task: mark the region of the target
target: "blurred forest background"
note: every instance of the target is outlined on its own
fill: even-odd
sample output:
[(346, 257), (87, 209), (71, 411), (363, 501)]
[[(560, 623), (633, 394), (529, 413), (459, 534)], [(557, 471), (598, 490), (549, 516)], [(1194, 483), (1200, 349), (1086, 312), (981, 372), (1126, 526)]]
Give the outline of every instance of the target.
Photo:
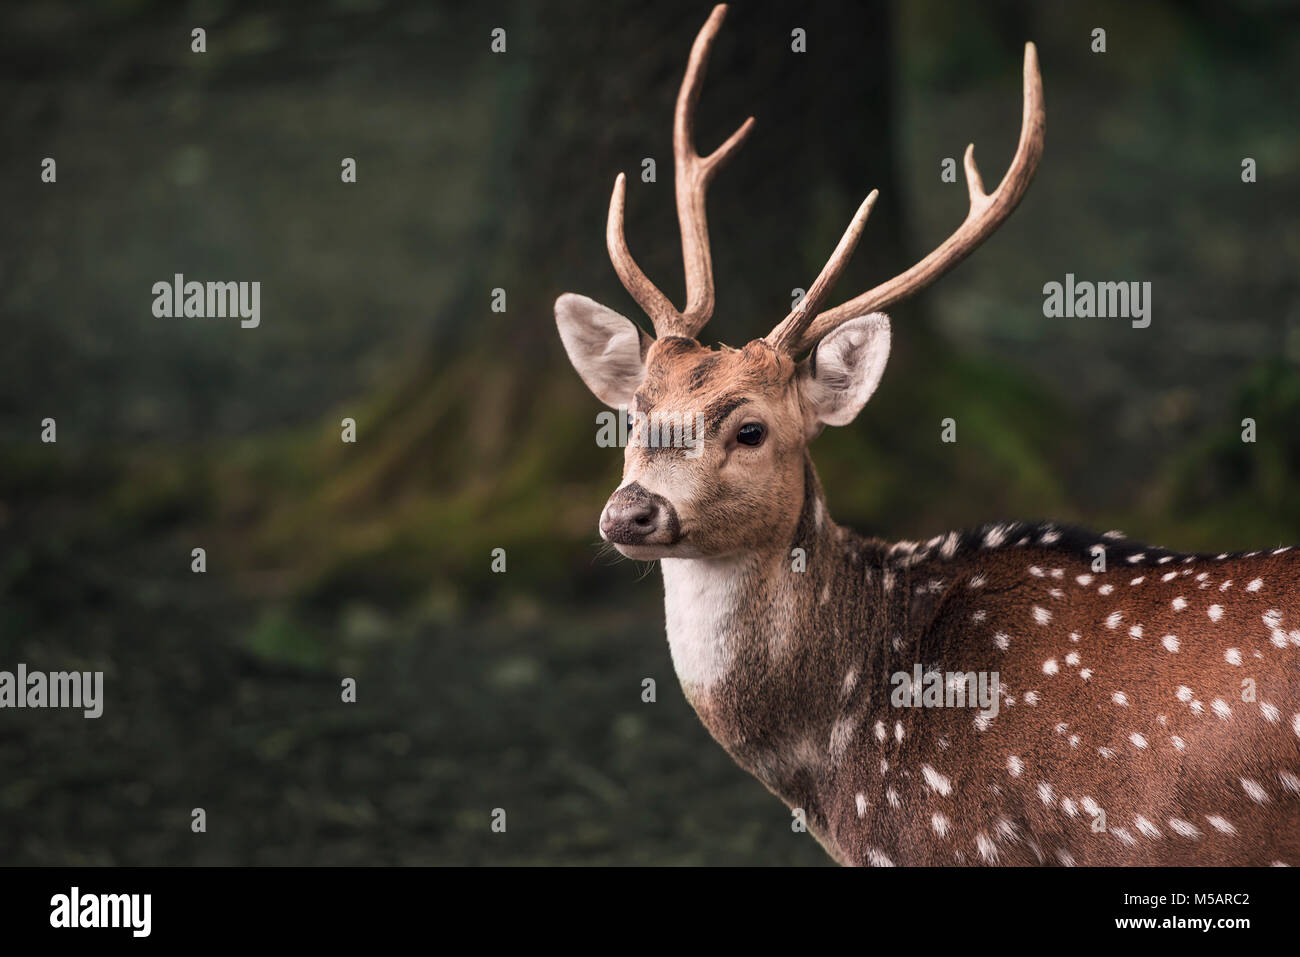
[[(106, 713), (0, 711), (0, 864), (59, 863), (827, 863), (811, 837), (790, 832), (788, 812), (714, 745), (682, 699), (667, 656), (658, 572), (597, 556), (596, 517), (621, 472), (621, 454), (594, 444), (596, 404), (563, 358), (551, 311), (559, 292), (580, 291), (643, 321), (606, 260), (603, 222), (615, 173), (630, 172), (628, 240), (647, 273), (680, 303), (683, 285), (670, 175), (672, 100), (708, 3), (341, 0), (248, 6), (217, 0), (48, 0), (0, 7), (0, 236), (0, 668), (105, 670)], [(866, 191), (883, 194), (836, 302), (906, 267), (942, 240), (966, 215), (965, 185), (940, 182), (941, 163), (973, 141), (989, 187), (1002, 177), (1020, 126), (1022, 43), (1039, 44), (1048, 116), (1046, 156), (1021, 208), (970, 260), (895, 315), (895, 352), (880, 391), (856, 424), (821, 436), (813, 449), (835, 518), (882, 536), (918, 538), (996, 518), (1059, 518), (1186, 550), (1246, 549), (1300, 542), (1300, 140), (1300, 6), (1298, 2), (737, 3), (724, 24), (699, 107), (698, 146), (707, 152), (752, 112), (759, 125), (709, 197), (719, 308), (704, 337), (737, 345), (766, 332), (816, 274)], [(186, 278), (262, 282), (262, 325), (152, 317), (152, 283)], [(1042, 285), (1065, 277), (1152, 282), (1153, 323), (1042, 317)], [(358, 703), (339, 703), (344, 676), (359, 679)], [(939, 420), (956, 418), (959, 442), (941, 445)], [(659, 182), (638, 181), (642, 158), (658, 160)], [(358, 183), (340, 183), (341, 158), (357, 159)], [(45, 156), (58, 160), (57, 185), (39, 182)], [(208, 833), (190, 833), (193, 807), (207, 809)], [(43, 418), (57, 419), (57, 445), (39, 441)], [(1239, 441), (1244, 416), (1258, 421), (1258, 443)], [(642, 678), (658, 680), (658, 703), (641, 703)], [(207, 53), (189, 52), (193, 27), (207, 29)], [(208, 573), (190, 572), (193, 547), (207, 549)], [(356, 418), (358, 442), (340, 442), (342, 417)], [(490, 573), (494, 547), (507, 549), (508, 573)], [(488, 829), (495, 807), (508, 811), (507, 834)], [(1258, 183), (1241, 182), (1242, 158), (1257, 160)], [(507, 30), (507, 52), (489, 51), (493, 28)], [(793, 28), (807, 30), (807, 53), (791, 52)], [(1091, 52), (1093, 28), (1107, 30), (1107, 53)], [(507, 290), (507, 312), (490, 311), (493, 288)]]

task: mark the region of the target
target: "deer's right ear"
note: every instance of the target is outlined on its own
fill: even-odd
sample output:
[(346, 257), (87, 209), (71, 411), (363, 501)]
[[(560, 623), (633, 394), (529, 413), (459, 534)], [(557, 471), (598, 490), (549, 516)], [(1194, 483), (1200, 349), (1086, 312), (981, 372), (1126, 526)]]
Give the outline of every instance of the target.
[(584, 296), (567, 293), (558, 298), (555, 305), (557, 327), (569, 358), (583, 381), (602, 403), (614, 408), (631, 407), (635, 392), (645, 376), (645, 356), (653, 340), (627, 318)]

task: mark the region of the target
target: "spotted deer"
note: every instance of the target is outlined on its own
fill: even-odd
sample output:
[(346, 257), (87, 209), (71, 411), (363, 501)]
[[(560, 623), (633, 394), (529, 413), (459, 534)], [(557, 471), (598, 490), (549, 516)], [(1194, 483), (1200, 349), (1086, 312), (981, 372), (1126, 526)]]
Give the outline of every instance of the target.
[[(907, 298), (952, 268), (1007, 218), (1025, 193), (1043, 150), (1045, 114), (1035, 47), (1025, 48), (1022, 128), (1017, 151), (999, 187), (986, 193), (970, 146), (965, 155), (970, 213), (950, 237), (909, 270), (833, 308), (818, 311), (849, 258), (877, 194), (869, 194), (806, 296), (769, 334), (738, 349), (704, 347), (696, 339), (714, 309), (714, 287), (705, 210), (705, 189), (753, 128), (751, 117), (713, 153), (701, 157), (693, 147), (693, 115), (710, 50), (726, 10), (717, 6), (695, 40), (674, 113), (675, 186), (688, 294), (680, 311), (646, 278), (624, 238), (625, 178), (615, 180), (607, 224), (607, 248), (622, 283), (653, 322), (655, 337), (589, 298), (565, 293), (555, 304), (560, 337), (576, 370), (598, 399), (613, 408), (704, 422), (697, 448), (629, 441), (621, 483), (599, 517), (600, 535), (629, 558), (660, 561), (670, 654), (684, 693), (711, 735), (746, 769), (806, 820), (809, 830), (838, 862), (856, 865), (1290, 864), (1300, 862), (1300, 564), (1289, 547), (1245, 554), (1187, 555), (1050, 523), (1007, 522), (892, 545), (832, 522), (806, 446), (824, 427), (849, 425), (878, 386), (890, 347), (890, 323), (880, 310)], [(899, 674), (961, 692), (976, 675), (996, 676), (995, 707), (901, 707), (895, 682)]]

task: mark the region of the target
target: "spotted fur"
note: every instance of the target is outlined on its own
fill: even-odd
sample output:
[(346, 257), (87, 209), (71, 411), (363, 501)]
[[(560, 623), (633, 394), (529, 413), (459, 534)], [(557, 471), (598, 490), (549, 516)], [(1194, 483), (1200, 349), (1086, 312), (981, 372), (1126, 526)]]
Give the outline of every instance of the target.
[[(1257, 865), (1300, 862), (1300, 560), (1291, 549), (1226, 555), (1189, 555), (1046, 523), (997, 523), (921, 543), (888, 544), (813, 517), (825, 509), (811, 464), (807, 465), (807, 497), (791, 547), (805, 548), (811, 564), (803, 576), (751, 563), (736, 571), (738, 601), (722, 627), (734, 664), (708, 688), (687, 688), (702, 721), (735, 759), (792, 807), (803, 808), (814, 835), (842, 863), (1051, 865), (1184, 864)], [(918, 663), (939, 672), (997, 671), (1003, 696), (997, 717), (981, 723), (977, 709), (894, 708), (887, 678)], [(774, 629), (797, 626), (798, 639), (780, 663), (767, 653)], [(1105, 548), (1106, 572), (1093, 571), (1096, 545)], [(1243, 700), (1243, 679), (1254, 682), (1253, 700)]]

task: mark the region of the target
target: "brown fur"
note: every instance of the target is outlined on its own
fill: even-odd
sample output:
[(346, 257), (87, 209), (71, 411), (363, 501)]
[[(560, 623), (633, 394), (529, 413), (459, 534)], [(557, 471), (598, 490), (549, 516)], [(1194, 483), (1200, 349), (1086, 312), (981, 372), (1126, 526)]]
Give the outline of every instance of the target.
[[(648, 481), (679, 510), (690, 550), (674, 552), (704, 562), (731, 561), (737, 602), (721, 617), (715, 638), (731, 663), (712, 685), (682, 681), (688, 697), (713, 737), (790, 807), (802, 809), (813, 833), (837, 860), (851, 864), (1300, 864), (1300, 682), (1300, 552), (1221, 557), (1180, 555), (1074, 530), (1019, 523), (940, 537), (923, 546), (866, 539), (831, 522), (806, 448), (807, 420), (793, 363), (759, 342), (719, 352), (675, 338), (651, 346), (637, 405), (680, 412), (734, 407), (728, 422), (710, 426), (703, 455), (692, 461), (671, 450), (627, 448), (624, 481)], [(1003, 693), (998, 715), (980, 729), (977, 708), (896, 708), (889, 676), (917, 665), (943, 672), (997, 672)], [(763, 420), (770, 436), (761, 449), (726, 448), (727, 434), (749, 418)], [(1107, 571), (1092, 572), (1093, 545), (1106, 548)], [(807, 555), (806, 571), (792, 571), (792, 549)], [(1243, 701), (1242, 679), (1254, 680), (1256, 701)], [(1229, 648), (1238, 648), (1240, 665), (1225, 660)], [(1183, 685), (1195, 696), (1179, 701)]]

